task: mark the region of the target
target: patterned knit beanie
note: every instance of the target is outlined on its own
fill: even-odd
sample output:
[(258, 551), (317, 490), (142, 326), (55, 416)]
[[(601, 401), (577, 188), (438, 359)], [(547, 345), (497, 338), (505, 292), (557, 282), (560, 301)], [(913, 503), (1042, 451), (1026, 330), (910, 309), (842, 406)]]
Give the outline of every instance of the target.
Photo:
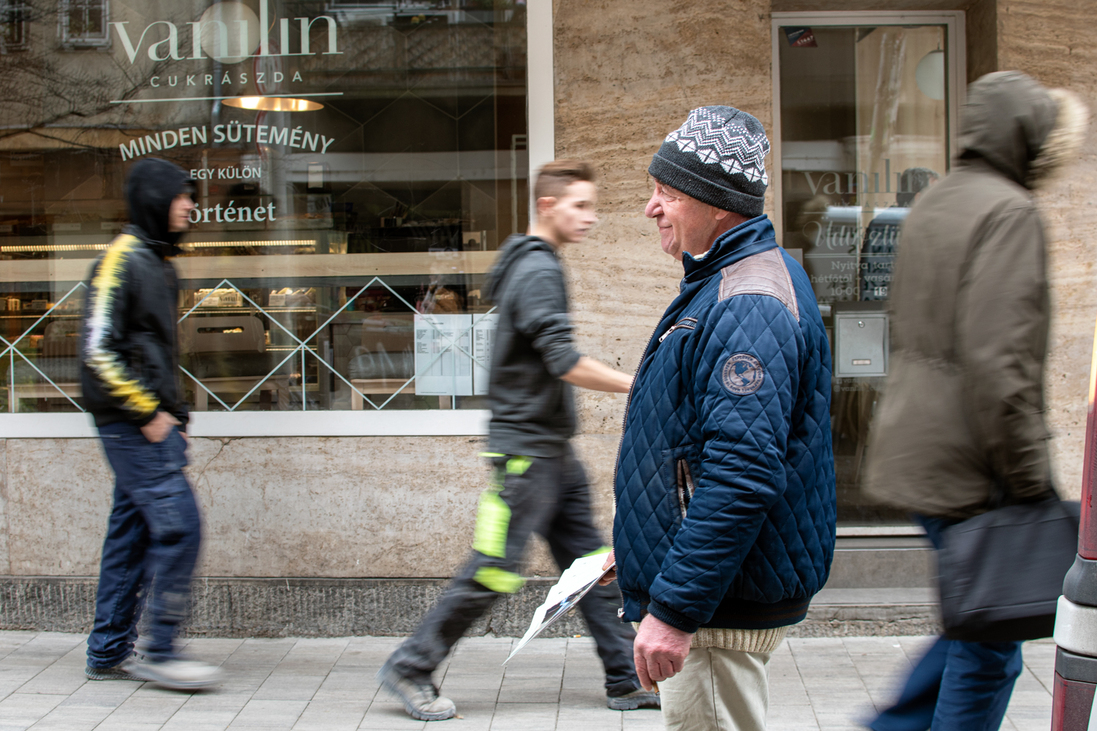
[(762, 214), (764, 197), (768, 181), (763, 159), (771, 149), (762, 125), (750, 114), (728, 106), (710, 106), (694, 109), (680, 128), (669, 134), (651, 162), (648, 171), (657, 180), (707, 204), (751, 218)]

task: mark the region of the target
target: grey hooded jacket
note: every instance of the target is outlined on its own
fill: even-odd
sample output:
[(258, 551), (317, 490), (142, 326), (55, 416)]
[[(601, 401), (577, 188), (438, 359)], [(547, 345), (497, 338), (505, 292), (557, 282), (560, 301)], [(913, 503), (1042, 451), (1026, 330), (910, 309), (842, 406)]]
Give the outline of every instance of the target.
[(950, 175), (924, 193), (905, 221), (892, 289), (892, 348), (889, 379), (870, 436), (864, 489), (870, 497), (923, 515), (964, 518), (986, 511), (1002, 490), (1010, 502), (1036, 499), (1053, 492), (1044, 413), (1044, 371), (1050, 315), (1044, 228), (1029, 190), (1062, 153), (1065, 127), (1077, 122), (1070, 95), (1048, 90), (1019, 72), (998, 72), (972, 83), (962, 116), (959, 160)]
[(564, 274), (553, 245), (535, 236), (514, 235), (507, 239), (489, 275), (487, 289), (489, 298), (495, 305), (500, 317), (493, 344), (488, 397), (492, 415), (489, 428), (489, 452), (548, 458), (562, 455), (577, 425), (572, 387), (560, 379), (576, 365), (580, 357), (573, 344)]

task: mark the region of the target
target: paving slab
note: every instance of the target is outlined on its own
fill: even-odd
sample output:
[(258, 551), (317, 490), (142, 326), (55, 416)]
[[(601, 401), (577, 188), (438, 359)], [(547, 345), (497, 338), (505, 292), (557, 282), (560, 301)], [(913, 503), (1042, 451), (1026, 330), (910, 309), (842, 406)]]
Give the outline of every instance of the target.
[[(0, 631), (0, 731), (225, 731), (232, 728), (249, 731), (439, 731), (451, 727), (458, 731), (653, 731), (664, 728), (659, 711), (616, 712), (605, 708), (604, 679), (593, 641), (588, 637), (537, 639), (504, 667), (502, 663), (518, 640), (491, 636), (463, 639), (435, 675), (443, 693), (457, 702), (459, 723), (429, 723), (409, 719), (399, 703), (377, 688), (374, 675), (401, 640), (393, 637), (238, 639), (195, 637), (185, 641), (188, 655), (223, 666), (226, 680), (210, 692), (176, 693), (135, 681), (89, 682), (82, 676), (86, 649), (83, 636), (59, 633)], [(857, 728), (894, 699), (908, 671), (933, 642), (933, 637), (791, 637), (775, 651), (770, 666), (771, 707), (768, 726), (783, 731), (840, 731)], [(1050, 724), (1055, 645), (1047, 639), (1025, 644), (1023, 673), (1019, 678), (1002, 728), (1008, 731), (1046, 731)]]

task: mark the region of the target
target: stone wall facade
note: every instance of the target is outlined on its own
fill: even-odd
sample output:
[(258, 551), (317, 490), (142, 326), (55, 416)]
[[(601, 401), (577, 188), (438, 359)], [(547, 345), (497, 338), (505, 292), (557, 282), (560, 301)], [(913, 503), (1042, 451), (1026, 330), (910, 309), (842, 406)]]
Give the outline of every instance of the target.
[[(565, 250), (579, 348), (584, 352), (628, 372), (634, 368), (662, 310), (676, 292), (681, 266), (661, 252), (654, 226), (642, 214), (650, 189), (645, 167), (664, 136), (698, 105), (728, 103), (754, 114), (769, 129), (772, 123), (771, 10), (815, 10), (822, 3), (760, 0), (659, 5), (632, 0), (555, 0), (556, 155), (593, 160), (600, 177), (600, 223), (587, 241)], [(207, 534), (199, 574), (209, 577), (434, 579), (453, 575), (468, 551), (479, 493), (487, 478), (480, 438), (365, 437), (343, 438), (192, 439), (189, 471), (207, 516)], [(96, 441), (77, 439), (0, 439), (0, 577), (94, 577), (110, 500), (112, 478)], [(1092, 248), (1097, 229), (1097, 148), (1090, 142), (1067, 174), (1038, 194), (1048, 228), (1054, 319), (1048, 374), (1049, 423), (1060, 489), (1065, 495), (1079, 495), (1093, 324), (1097, 305)], [(1097, 110), (1097, 52), (1089, 37), (1089, 0), (978, 0), (974, 2), (858, 2), (841, 9), (967, 9), (975, 22), (968, 35), (978, 70), (1017, 68), (1050, 85), (1072, 88)], [(584, 393), (579, 398), (582, 434), (574, 441), (595, 486), (596, 514), (608, 537), (612, 504), (610, 483), (625, 399), (619, 395)], [(556, 571), (542, 545), (531, 556), (526, 573), (550, 577)]]
[[(1052, 450), (1060, 492), (1076, 497), (1080, 494), (1088, 387), (1097, 302), (1095, 283), (1095, 244), (1097, 240), (1097, 150), (1092, 125), (1090, 134), (1076, 161), (1036, 196), (1047, 228), (1053, 312), (1051, 346), (1046, 375)], [(1018, 2), (999, 0), (997, 14), (998, 36), (998, 68), (1023, 70), (1047, 86), (1068, 88), (1081, 96), (1092, 112), (1097, 110), (1097, 52), (1088, 38), (1083, 25), (1092, 8), (1082, 1), (1049, 4), (1036, 1)]]

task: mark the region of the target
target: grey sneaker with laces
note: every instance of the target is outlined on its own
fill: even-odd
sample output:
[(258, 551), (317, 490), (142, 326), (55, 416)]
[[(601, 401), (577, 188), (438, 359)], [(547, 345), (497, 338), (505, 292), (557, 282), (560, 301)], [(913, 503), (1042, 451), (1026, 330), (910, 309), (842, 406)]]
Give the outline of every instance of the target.
[(207, 689), (220, 682), (223, 676), (221, 669), (215, 666), (195, 660), (175, 659), (160, 661), (152, 661), (146, 658), (130, 659), (126, 669), (138, 679), (150, 682), (161, 687), (172, 690), (189, 691)]
[(661, 709), (661, 701), (658, 692), (644, 690), (642, 687), (620, 696), (607, 696), (607, 707), (613, 710), (625, 711), (646, 708)]
[(450, 699), (440, 696), (437, 689), (432, 683), (415, 681), (400, 674), (396, 669), (386, 662), (376, 676), (381, 687), (403, 702), (405, 710), (410, 716), (418, 720), (429, 721), (453, 718), (456, 713), (455, 705)]

